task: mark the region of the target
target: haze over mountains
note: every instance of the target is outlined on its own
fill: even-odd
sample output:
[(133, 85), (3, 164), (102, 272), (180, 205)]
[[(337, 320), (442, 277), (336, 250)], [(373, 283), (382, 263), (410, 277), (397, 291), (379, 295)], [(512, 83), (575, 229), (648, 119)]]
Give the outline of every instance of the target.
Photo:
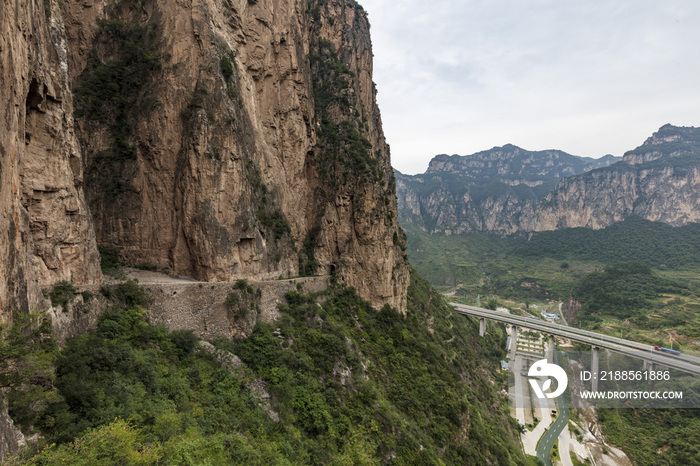
[(412, 176), (395, 171), (400, 223), (411, 224), (431, 233), (462, 234), (480, 231), (503, 235), (579, 227), (600, 229), (633, 215), (652, 221), (660, 221), (675, 226), (700, 221), (700, 129), (692, 127), (678, 127), (666, 124), (637, 148), (629, 151), (621, 158), (610, 155), (597, 159), (575, 156), (556, 150), (532, 152), (509, 144), (467, 156), (439, 155), (432, 159), (426, 173)]

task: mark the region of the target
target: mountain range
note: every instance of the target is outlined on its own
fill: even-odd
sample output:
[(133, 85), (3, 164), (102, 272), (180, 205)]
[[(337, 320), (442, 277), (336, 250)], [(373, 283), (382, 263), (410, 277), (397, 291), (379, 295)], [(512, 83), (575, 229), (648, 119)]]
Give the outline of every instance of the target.
[(438, 155), (432, 159), (426, 173), (412, 176), (396, 172), (399, 215), (402, 224), (412, 224), (429, 233), (463, 234), (477, 231), (496, 234), (501, 236), (576, 227), (603, 228), (633, 215), (652, 221), (660, 221), (675, 226), (700, 221), (700, 129), (692, 127), (679, 127), (666, 124), (638, 147), (625, 153), (621, 158), (610, 155), (597, 159), (575, 156), (556, 150), (532, 152), (509, 144), (466, 156), (452, 155)]

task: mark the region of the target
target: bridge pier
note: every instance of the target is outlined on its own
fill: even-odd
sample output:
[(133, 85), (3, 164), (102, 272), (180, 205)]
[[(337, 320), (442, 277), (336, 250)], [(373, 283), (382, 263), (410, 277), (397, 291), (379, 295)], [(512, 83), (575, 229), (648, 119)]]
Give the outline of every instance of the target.
[(553, 357), (555, 344), (554, 337), (552, 334), (548, 335), (547, 357), (547, 362), (550, 364), (554, 363), (553, 362)]
[(592, 392), (598, 392), (599, 364), (599, 348), (594, 346), (591, 347), (592, 353), (591, 361), (592, 383)]
[(484, 337), (486, 332), (486, 320), (484, 317), (480, 317), (482, 318), (479, 318), (479, 336)]
[(511, 343), (510, 360), (514, 362), (517, 350), (517, 345), (518, 327), (515, 325), (511, 325)]
[[(648, 360), (645, 360), (643, 366), (643, 370), (647, 371), (648, 372), (653, 372), (657, 369), (657, 365), (652, 361)], [(650, 378), (648, 380), (648, 387), (652, 390), (655, 384), (655, 381)]]

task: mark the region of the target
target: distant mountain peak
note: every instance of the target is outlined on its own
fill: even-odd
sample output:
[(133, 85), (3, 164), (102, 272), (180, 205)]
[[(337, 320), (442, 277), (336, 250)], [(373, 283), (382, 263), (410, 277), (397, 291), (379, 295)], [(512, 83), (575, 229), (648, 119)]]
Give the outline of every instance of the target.
[(506, 144), (500, 147), (496, 146), (491, 150), (496, 150), (501, 149), (499, 150), (516, 151), (524, 150), (518, 146), (508, 143)]
[(597, 159), (574, 156), (558, 150), (530, 151), (508, 144), (466, 156), (435, 156), (425, 174), (410, 176), (396, 176), (400, 220), (404, 225), (412, 224), (428, 232), (455, 234), (482, 231), (504, 235), (570, 227), (602, 228), (634, 215), (650, 220), (676, 225), (700, 221), (700, 201), (698, 181), (700, 177), (700, 129), (692, 127), (679, 127), (668, 124), (663, 126), (639, 147), (625, 154), (623, 163), (620, 158), (609, 154)]
[(675, 126), (670, 124), (665, 124), (644, 141), (642, 145), (632, 150), (625, 153), (623, 161), (631, 165), (636, 165), (659, 159), (663, 157), (676, 157), (696, 153), (700, 153), (700, 128)]
[(621, 159), (617, 157), (609, 156), (599, 159), (575, 156), (560, 150), (551, 150), (530, 151), (509, 143), (502, 146), (496, 146), (490, 149), (467, 155), (449, 155), (443, 154), (435, 156), (430, 162), (426, 174), (449, 173), (474, 177), (498, 178), (506, 174), (511, 174), (516, 176), (558, 178), (579, 174), (597, 168), (604, 167)]

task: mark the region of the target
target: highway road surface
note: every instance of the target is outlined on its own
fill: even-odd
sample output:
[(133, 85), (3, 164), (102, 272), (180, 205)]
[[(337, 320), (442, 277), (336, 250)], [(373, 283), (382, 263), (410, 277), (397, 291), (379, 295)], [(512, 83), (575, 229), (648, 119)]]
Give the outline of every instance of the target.
[[(568, 424), (569, 420), (569, 411), (568, 404), (565, 398), (569, 391), (557, 399), (558, 411), (558, 416), (544, 435), (540, 439), (537, 450), (537, 458), (547, 466), (551, 466), (550, 455), (553, 447), (557, 439), (561, 433)], [(554, 357), (554, 363), (559, 364), (559, 352), (555, 350)], [(560, 455), (564, 454), (569, 455), (569, 451), (562, 452), (560, 447)]]
[(524, 317), (456, 303), (450, 303), (458, 313), (468, 316), (480, 317), (499, 322), (515, 325), (521, 328), (532, 330), (565, 338), (578, 342), (628, 355), (666, 367), (697, 375), (700, 375), (700, 358), (687, 355), (672, 355), (657, 351), (650, 345), (622, 339), (589, 331), (543, 321), (537, 318)]

